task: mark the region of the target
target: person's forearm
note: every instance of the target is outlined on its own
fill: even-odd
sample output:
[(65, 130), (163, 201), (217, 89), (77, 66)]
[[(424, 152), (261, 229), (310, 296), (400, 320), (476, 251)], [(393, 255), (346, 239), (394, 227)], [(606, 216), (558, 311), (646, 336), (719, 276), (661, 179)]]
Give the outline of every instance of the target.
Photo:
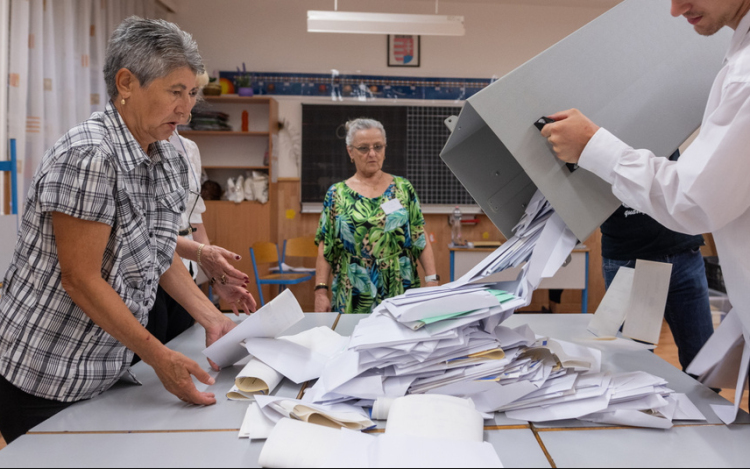
[(432, 248), (431, 244), (428, 239), (425, 249), (420, 257), (420, 262), (422, 266), (425, 271), (425, 275), (428, 276), (436, 275), (437, 273), (434, 252)]
[(201, 244), (206, 244), (196, 241), (198, 240), (191, 240), (183, 236), (178, 236), (177, 241), (176, 252), (181, 258), (197, 262), (197, 256), (198, 250)]
[[(316, 285), (328, 284), (332, 271), (332, 267), (326, 259), (325, 256), (325, 247), (322, 241), (318, 249), (318, 257), (316, 263)], [(331, 301), (329, 297), (330, 288), (315, 288), (315, 312), (327, 312), (331, 311)]]
[(196, 231), (194, 231), (193, 236), (194, 241), (200, 244), (204, 244), (207, 246), (212, 245), (208, 237), (204, 223), (196, 224), (193, 225)]
[(140, 324), (115, 290), (99, 275), (86, 278), (71, 276), (63, 279), (63, 287), (76, 305), (98, 326), (140, 357), (146, 363), (153, 366), (160, 358), (164, 358), (169, 353), (168, 349)]
[(317, 259), (316, 264), (316, 285), (324, 284), (328, 284), (332, 271), (332, 267), (325, 258), (324, 253), (325, 245), (321, 242), (319, 246), (319, 250)]
[(177, 254), (175, 254), (172, 265), (162, 276), (160, 280), (160, 286), (176, 301), (200, 324), (205, 328), (215, 324), (219, 317), (223, 317), (202, 291), (196, 286), (192, 278)]

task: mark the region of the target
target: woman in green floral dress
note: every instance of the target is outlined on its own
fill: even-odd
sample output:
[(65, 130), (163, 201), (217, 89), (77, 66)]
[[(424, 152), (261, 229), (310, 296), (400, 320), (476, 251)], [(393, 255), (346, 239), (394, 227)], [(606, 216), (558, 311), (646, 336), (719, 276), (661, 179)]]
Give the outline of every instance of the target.
[[(381, 169), (385, 159), (386, 137), (382, 124), (370, 119), (357, 119), (347, 123), (347, 151), (357, 170), (353, 177), (331, 187), (326, 196), (316, 239), (319, 246), (319, 254), (317, 263), (316, 312), (330, 311), (359, 314), (369, 313), (386, 298), (397, 296), (412, 288), (419, 288), (421, 284), (417, 269), (418, 259), (426, 273), (427, 286), (438, 286), (433, 252), (424, 230), (425, 223), (417, 195), (412, 185), (406, 179), (385, 174)], [(328, 280), (333, 273), (332, 300), (328, 296)]]

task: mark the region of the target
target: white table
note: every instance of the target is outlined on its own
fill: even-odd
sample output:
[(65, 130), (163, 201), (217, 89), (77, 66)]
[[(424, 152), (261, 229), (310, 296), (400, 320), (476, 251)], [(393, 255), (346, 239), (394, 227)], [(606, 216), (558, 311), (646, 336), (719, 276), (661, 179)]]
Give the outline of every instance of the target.
[(629, 428), (617, 429), (577, 431), (539, 431), (540, 438), (558, 468), (572, 467), (747, 467), (750, 463), (750, 425), (737, 425), (729, 426), (719, 425), (717, 426), (701, 426), (677, 427), (667, 431)]
[[(216, 382), (212, 387), (197, 383), (198, 390), (216, 393), (217, 404), (205, 407), (188, 405), (178, 400), (164, 388), (152, 368), (140, 361), (133, 369), (142, 386), (119, 384), (94, 399), (77, 403), (34, 428), (30, 433), (60, 432), (145, 431), (224, 430), (230, 429), (239, 431), (248, 403), (240, 401), (228, 401), (225, 396), (232, 386), (241, 368), (237, 366), (224, 369), (216, 377)], [(178, 351), (210, 369), (202, 352), (205, 348), (205, 336), (202, 328), (196, 325), (168, 344), (171, 349)], [(290, 335), (318, 326), (332, 326), (339, 315), (335, 313), (309, 314), (299, 323), (289, 330)], [(296, 398), (302, 386), (285, 379), (275, 393), (280, 396)]]
[[(150, 368), (142, 364), (137, 371), (144, 386), (118, 386), (95, 399), (72, 406), (12, 443), (0, 453), (0, 467), (24, 466), (86, 467), (103, 466), (137, 466), (256, 467), (263, 443), (237, 439), (237, 430), (247, 404), (225, 401), (222, 396), (230, 387), (236, 370), (227, 370), (211, 389), (217, 394), (218, 405), (202, 408), (182, 405), (163, 390), (160, 382), (149, 375)], [(746, 466), (750, 456), (750, 447), (746, 443), (750, 435), (750, 417), (743, 412), (736, 425), (728, 426), (700, 423), (678, 427), (668, 431), (605, 427), (574, 421), (553, 422), (543, 425), (511, 420), (500, 414), (492, 421), (485, 422), (485, 441), (492, 443), (506, 467), (550, 467), (550, 461), (559, 467), (578, 466), (594, 467), (617, 466)], [(675, 391), (687, 393), (712, 422), (718, 421), (707, 405), (727, 402), (649, 351), (603, 353), (603, 369), (617, 371), (643, 370), (664, 377)], [(512, 327), (528, 323), (537, 334), (571, 340), (585, 336), (585, 327), (591, 316), (573, 315), (534, 315), (518, 314), (505, 323)], [(311, 327), (336, 324), (336, 330), (343, 335), (348, 335), (363, 316), (310, 313), (290, 334)], [(171, 347), (195, 359), (202, 359), (203, 339), (200, 329), (195, 327), (170, 343)], [(287, 384), (278, 393), (295, 398), (301, 386)]]

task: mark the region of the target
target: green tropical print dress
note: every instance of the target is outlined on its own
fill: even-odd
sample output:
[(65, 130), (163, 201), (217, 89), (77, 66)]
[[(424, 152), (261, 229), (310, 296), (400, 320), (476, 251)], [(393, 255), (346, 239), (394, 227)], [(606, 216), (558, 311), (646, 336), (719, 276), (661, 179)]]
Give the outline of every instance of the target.
[[(394, 177), (394, 181), (381, 197), (373, 198), (364, 197), (352, 189), (344, 181), (334, 185), (327, 192), (316, 238), (316, 244), (324, 243), (325, 258), (333, 268), (332, 311), (347, 314), (368, 314), (385, 299), (400, 295), (410, 288), (420, 288), (420, 283), (416, 262), (426, 247), (425, 222), (417, 195), (411, 183), (404, 178)], [(393, 199), (398, 199), (403, 207), (387, 215), (382, 205)]]

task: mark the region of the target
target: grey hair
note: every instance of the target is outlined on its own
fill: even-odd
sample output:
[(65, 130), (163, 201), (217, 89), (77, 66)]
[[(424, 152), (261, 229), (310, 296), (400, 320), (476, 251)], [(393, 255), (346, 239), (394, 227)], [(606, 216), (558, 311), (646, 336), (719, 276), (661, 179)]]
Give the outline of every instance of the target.
[(175, 24), (162, 20), (147, 19), (131, 16), (123, 21), (113, 33), (107, 48), (104, 70), (104, 77), (110, 99), (114, 99), (118, 94), (116, 83), (116, 73), (124, 67), (134, 74), (141, 86), (146, 87), (155, 79), (163, 77), (180, 67), (188, 67), (197, 75), (205, 71), (197, 45), (190, 34), (183, 31)]
[(359, 118), (346, 122), (346, 128), (347, 132), (346, 141), (347, 146), (351, 146), (356, 132), (364, 130), (375, 129), (379, 129), (381, 132), (385, 143), (387, 143), (386, 132), (382, 124), (377, 120), (366, 118)]

